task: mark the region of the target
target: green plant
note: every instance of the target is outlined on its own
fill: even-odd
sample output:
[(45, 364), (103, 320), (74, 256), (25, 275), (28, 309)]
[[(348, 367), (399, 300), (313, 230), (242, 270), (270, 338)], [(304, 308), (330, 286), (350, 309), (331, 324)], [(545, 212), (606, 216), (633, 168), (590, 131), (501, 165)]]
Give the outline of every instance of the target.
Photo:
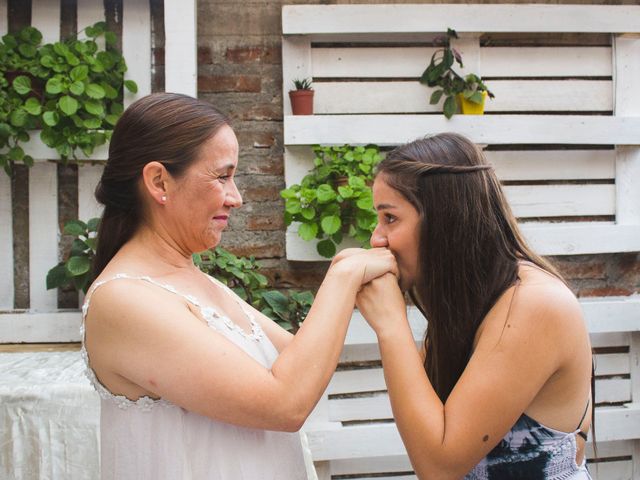
[(48, 271), (46, 279), (47, 290), (60, 287), (72, 287), (79, 291), (86, 292), (90, 284), (91, 274), (91, 266), (95, 257), (96, 245), (96, 237), (99, 225), (99, 218), (92, 218), (86, 223), (80, 220), (72, 220), (64, 224), (63, 234), (74, 237), (69, 254), (66, 260), (60, 263)]
[[(0, 152), (0, 164), (9, 174), (13, 163), (22, 162), (29, 166), (33, 164), (33, 158), (26, 154), (21, 144), (29, 140), (31, 130), (41, 127), (40, 139), (48, 146), (56, 149), (62, 160), (77, 159), (77, 152), (82, 151), (87, 157), (99, 146), (109, 140), (113, 128), (123, 110), (123, 87), (135, 93), (138, 86), (131, 80), (124, 80), (126, 65), (123, 57), (114, 47), (117, 39), (114, 33), (107, 31), (104, 21), (83, 29), (87, 39), (80, 40), (75, 37), (49, 44), (41, 45), (42, 34), (34, 27), (26, 27), (15, 35), (4, 35), (0, 44)], [(95, 40), (104, 37), (106, 49), (101, 49)]]
[[(194, 264), (202, 271), (220, 280), (244, 300), (285, 328), (295, 333), (306, 316), (313, 301), (313, 294), (308, 291), (297, 292), (292, 290), (285, 293), (268, 289), (268, 279), (259, 272), (260, 266), (254, 257), (238, 257), (225, 249), (217, 248), (198, 253), (193, 255)], [(94, 218), (85, 223), (80, 220), (72, 220), (64, 224), (64, 234), (74, 237), (67, 259), (49, 270), (46, 279), (47, 289), (60, 288), (72, 288), (86, 293), (91, 281), (91, 267), (95, 255), (99, 218)]]
[(295, 79), (293, 80), (294, 86), (296, 90), (312, 90), (312, 83), (311, 79), (307, 78), (303, 78), (305, 79)]
[(314, 146), (313, 150), (316, 156), (314, 160), (314, 168), (303, 178), (301, 182), (281, 191), (281, 195), (285, 200), (285, 223), (299, 222), (298, 235), (306, 241), (318, 239), (317, 250), (320, 255), (329, 258), (336, 254), (336, 245), (342, 242), (344, 235), (356, 239), (363, 247), (367, 247), (377, 219), (373, 206), (373, 199), (371, 189), (374, 168), (382, 158), (377, 146), (371, 145), (366, 147), (345, 145), (343, 146)]
[(436, 50), (433, 54), (429, 64), (418, 81), (430, 87), (437, 87), (430, 96), (430, 104), (437, 104), (444, 96), (443, 113), (447, 118), (451, 118), (458, 110), (456, 97), (459, 93), (466, 99), (474, 103), (482, 103), (484, 90), (490, 98), (494, 98), (494, 94), (490, 92), (480, 77), (474, 74), (469, 74), (463, 77), (452, 68), (456, 62), (463, 69), (462, 56), (450, 43), (452, 38), (458, 38), (456, 31), (448, 28), (446, 37), (439, 39), (444, 42), (443, 47)]

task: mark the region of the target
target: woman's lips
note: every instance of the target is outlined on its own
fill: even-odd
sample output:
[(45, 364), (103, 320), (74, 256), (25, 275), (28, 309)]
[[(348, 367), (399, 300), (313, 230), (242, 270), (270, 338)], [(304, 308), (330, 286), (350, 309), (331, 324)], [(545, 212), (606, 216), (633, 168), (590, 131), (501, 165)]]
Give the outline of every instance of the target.
[(225, 215), (219, 215), (221, 216), (217, 216), (213, 217), (214, 220), (222, 223), (227, 224), (228, 223), (228, 219), (229, 217)]

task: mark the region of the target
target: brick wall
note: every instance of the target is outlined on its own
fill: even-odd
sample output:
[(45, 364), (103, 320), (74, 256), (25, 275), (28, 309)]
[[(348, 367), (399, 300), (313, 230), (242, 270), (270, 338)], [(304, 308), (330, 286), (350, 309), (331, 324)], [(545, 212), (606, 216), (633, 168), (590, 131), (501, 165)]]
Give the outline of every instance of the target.
[[(288, 262), (285, 257), (285, 229), (283, 219), (283, 204), (277, 192), (284, 187), (283, 158), (281, 43), (281, 8), (283, 4), (398, 3), (469, 3), (462, 1), (394, 1), (390, 0), (346, 1), (318, 1), (200, 0), (198, 4), (199, 96), (211, 102), (231, 117), (240, 143), (240, 159), (238, 184), (244, 198), (244, 206), (234, 215), (222, 245), (240, 255), (253, 255), (262, 260), (266, 273), (281, 287), (294, 286), (314, 289), (319, 284), (328, 266), (324, 262)], [(640, 291), (640, 254), (590, 255), (552, 258), (579, 296), (626, 295)], [(525, 2), (535, 3), (636, 4), (636, 0), (610, 1), (572, 1)], [(512, 0), (474, 3), (517, 3)]]

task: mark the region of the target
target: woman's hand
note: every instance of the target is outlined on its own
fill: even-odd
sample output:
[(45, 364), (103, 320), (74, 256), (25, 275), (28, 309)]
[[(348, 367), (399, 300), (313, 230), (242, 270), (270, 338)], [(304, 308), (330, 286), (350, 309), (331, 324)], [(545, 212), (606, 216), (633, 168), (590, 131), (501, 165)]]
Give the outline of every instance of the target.
[(329, 270), (328, 275), (334, 272), (349, 272), (357, 274), (362, 285), (367, 283), (376, 278), (388, 273), (393, 274), (394, 278), (398, 275), (398, 270), (396, 261), (394, 256), (387, 248), (373, 248), (368, 250), (355, 248), (345, 250), (339, 253), (337, 261), (335, 257)]
[(394, 326), (401, 322), (406, 322), (406, 306), (403, 295), (398, 284), (398, 280), (396, 276), (391, 274), (386, 274), (372, 280), (361, 288), (356, 298), (356, 305), (374, 331), (379, 335), (383, 329), (394, 330)]

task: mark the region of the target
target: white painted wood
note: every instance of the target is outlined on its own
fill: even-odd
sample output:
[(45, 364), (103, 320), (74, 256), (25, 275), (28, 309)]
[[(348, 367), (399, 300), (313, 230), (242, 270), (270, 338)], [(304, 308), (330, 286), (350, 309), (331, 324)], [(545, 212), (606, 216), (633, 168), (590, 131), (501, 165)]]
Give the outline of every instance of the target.
[(29, 270), (30, 310), (35, 311), (51, 311), (57, 309), (57, 289), (46, 290), (46, 275), (49, 270), (58, 263), (58, 251), (59, 233), (57, 204), (58, 200), (57, 187), (57, 164), (48, 162), (35, 164), (29, 171)]
[(615, 211), (615, 185), (545, 185), (505, 186), (503, 189), (515, 216), (519, 218), (538, 217), (561, 217), (587, 215), (613, 215)]
[[(613, 107), (611, 80), (494, 80), (487, 83), (496, 98), (487, 100), (485, 104), (485, 112), (524, 112), (611, 111)], [(396, 82), (319, 82), (315, 84), (315, 105), (317, 114), (400, 113), (426, 113), (442, 112), (442, 101), (434, 106), (429, 103), (430, 96), (434, 90), (416, 81), (400, 81)]]
[(165, 39), (165, 91), (181, 93), (197, 98), (197, 9), (195, 0), (184, 1), (180, 0), (165, 0), (164, 5)]
[(3, 247), (0, 251), (0, 310), (8, 309), (12, 309), (14, 305), (14, 271), (13, 238), (12, 203), (11, 184), (11, 179), (4, 171), (0, 171), (0, 243)]
[[(598, 455), (600, 458), (630, 456), (633, 451), (633, 445), (632, 441), (623, 440), (621, 441), (614, 441), (602, 442), (598, 440), (597, 445)], [(586, 452), (587, 458), (593, 458), (595, 454), (592, 442), (588, 442), (586, 446)]]
[[(83, 32), (86, 28), (100, 21), (105, 21), (105, 14), (104, 5), (102, 0), (80, 0), (77, 5), (77, 27), (80, 32), (79, 38), (86, 38)], [(105, 42), (103, 37), (96, 39), (96, 42), (101, 49), (105, 49)]]
[(529, 181), (538, 180), (566, 180), (577, 179), (581, 180), (598, 179), (615, 179), (615, 150), (558, 150), (530, 151), (522, 150), (520, 151), (484, 151), (485, 156), (489, 162), (493, 164), (498, 178), (503, 181), (525, 180)]
[(284, 150), (285, 166), (285, 183), (287, 187), (301, 182), (301, 181), (310, 171), (313, 167), (314, 154), (312, 150), (309, 146), (285, 146)]
[(618, 378), (609, 378), (605, 379), (596, 379), (596, 404), (603, 403), (612, 403), (631, 402), (631, 380)]
[(594, 333), (590, 334), (591, 346), (595, 349), (605, 347), (628, 347), (630, 343), (630, 336), (629, 332), (619, 332), (615, 333)]
[[(481, 71), (482, 77), (610, 77), (612, 73), (612, 51), (610, 47), (481, 47), (480, 52)], [(311, 62), (313, 66), (313, 76), (325, 79), (337, 78), (417, 78), (421, 76), (436, 48), (432, 47), (359, 47), (311, 48)], [(463, 63), (467, 64), (467, 56), (463, 54)]]
[(86, 221), (92, 218), (101, 216), (103, 208), (96, 201), (94, 193), (103, 171), (104, 167), (102, 165), (86, 164), (79, 166), (78, 173), (78, 211), (79, 219)]
[[(520, 224), (521, 230), (530, 246), (538, 253), (542, 255), (577, 255), (584, 254), (631, 252), (640, 250), (640, 226), (634, 225), (616, 225), (609, 222), (532, 223)], [(316, 241), (307, 242), (298, 237), (296, 228), (293, 224), (286, 232), (286, 249), (287, 259), (298, 261), (327, 261), (328, 259), (320, 256), (315, 249)], [(340, 245), (340, 249), (345, 248), (349, 245), (354, 246), (345, 242)]]
[[(283, 81), (283, 89), (282, 94), (284, 115), (292, 115), (291, 104), (288, 92), (295, 89), (293, 81), (297, 79), (313, 78), (312, 67), (311, 46), (309, 38), (304, 36), (296, 36), (292, 37), (283, 38), (282, 45)], [(318, 104), (314, 93), (314, 106)], [(313, 85), (314, 90), (317, 88)]]
[(382, 391), (387, 389), (383, 374), (382, 367), (377, 368), (336, 371), (332, 378), (327, 391), (328, 395), (344, 394), (348, 393), (365, 392)]
[[(639, 386), (640, 378), (640, 332), (635, 331), (630, 333), (631, 340), (629, 349), (629, 353), (631, 393), (632, 402), (640, 402), (640, 384)], [(636, 320), (640, 321), (640, 320), (637, 316)]]
[(348, 475), (387, 472), (405, 472), (413, 470), (407, 455), (396, 455), (394, 456), (379, 457), (358, 459), (345, 459), (332, 461), (331, 470), (333, 475)]
[(637, 133), (640, 129), (640, 117), (536, 115), (457, 115), (448, 121), (443, 115), (340, 115), (284, 116), (284, 145), (337, 144), (360, 144), (375, 143), (379, 145), (398, 145), (427, 135), (445, 131), (451, 131), (463, 134), (478, 144), (549, 144), (634, 145), (639, 141)]
[[(640, 332), (640, 294), (627, 297), (581, 298), (580, 302), (587, 324), (588, 329), (591, 334), (622, 332)], [(630, 343), (627, 341), (626, 346)]]
[(597, 376), (614, 375), (628, 375), (630, 371), (630, 363), (629, 354), (623, 353), (617, 353), (615, 354), (597, 354), (594, 356), (595, 370)]
[(0, 343), (80, 342), (80, 335), (81, 315), (79, 311), (73, 311), (63, 311), (39, 313), (26, 312), (14, 313), (0, 313)]
[[(40, 162), (46, 160), (59, 160), (60, 156), (56, 150), (45, 145), (40, 138), (40, 130), (30, 131), (30, 139), (28, 142), (21, 144), (26, 154), (27, 154), (33, 157), (35, 162)], [(108, 157), (108, 143), (97, 148), (90, 157), (86, 157), (81, 151), (75, 152), (79, 160), (106, 160)]]
[(450, 45), (460, 53), (463, 61), (463, 67), (461, 68), (455, 62), (456, 70), (463, 77), (471, 73), (481, 76), (484, 76), (481, 66), (480, 39), (480, 33), (469, 33), (461, 32), (458, 36), (459, 38), (451, 39)]
[(31, 25), (39, 30), (43, 34), (42, 42), (43, 44), (55, 42), (60, 39), (60, 1), (42, 0), (32, 0), (31, 7)]
[[(138, 92), (134, 94), (125, 89), (125, 95), (124, 99), (125, 107), (137, 99), (151, 93), (151, 18), (149, 0), (129, 0), (123, 3), (123, 18), (122, 41), (123, 55), (127, 63), (126, 79), (135, 81), (138, 87)], [(175, 64), (175, 46), (166, 41), (165, 56), (171, 56), (172, 63), (165, 66), (165, 75), (173, 89), (166, 90), (187, 93), (185, 90), (175, 89), (179, 86), (175, 82), (182, 77), (183, 72), (175, 72), (170, 70), (185, 67)], [(187, 62), (190, 54), (195, 55), (195, 50), (191, 52), (184, 52), (184, 61)], [(174, 2), (167, 1), (164, 9), (173, 8)], [(184, 32), (185, 38), (179, 41), (188, 43), (187, 32)], [(176, 26), (172, 26), (171, 34), (174, 34)], [(187, 5), (185, 14), (188, 15), (189, 9)], [(165, 24), (169, 21), (165, 16)], [(186, 4), (193, 2), (183, 2)], [(194, 93), (189, 93), (194, 97)]]
[(0, 0), (0, 35), (5, 35), (8, 31), (8, 9), (7, 0)]
[(614, 461), (596, 463), (589, 465), (589, 471), (593, 480), (633, 480), (637, 478), (633, 473), (632, 461), (626, 460), (618, 460)]
[(615, 97), (616, 115), (640, 115), (640, 94), (637, 90), (637, 82), (640, 75), (640, 63), (638, 59), (640, 55), (640, 37), (636, 36), (619, 36), (614, 36), (613, 60), (614, 66)]
[(640, 177), (640, 146), (618, 146), (616, 149), (616, 220), (619, 224), (636, 225), (640, 225), (640, 183), (638, 180)]
[(283, 34), (370, 33), (385, 33), (444, 32), (448, 26), (459, 32), (584, 32), (628, 33), (640, 31), (640, 7), (633, 6), (575, 5), (463, 5), (442, 4), (438, 5), (306, 5), (284, 6), (282, 12)]

